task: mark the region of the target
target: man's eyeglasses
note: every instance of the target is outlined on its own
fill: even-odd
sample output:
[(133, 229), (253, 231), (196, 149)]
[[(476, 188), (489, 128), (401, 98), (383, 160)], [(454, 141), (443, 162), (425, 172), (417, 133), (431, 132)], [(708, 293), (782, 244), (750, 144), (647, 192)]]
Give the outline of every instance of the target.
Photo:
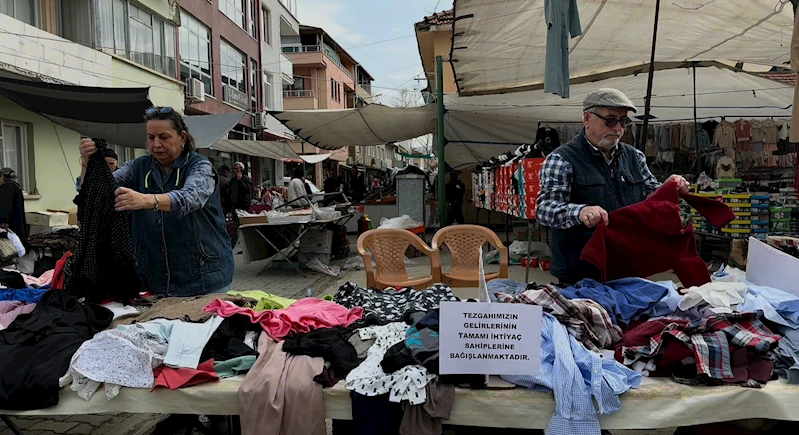
[(631, 119), (627, 117), (623, 117), (619, 119), (611, 117), (605, 117), (595, 112), (588, 112), (605, 121), (606, 126), (609, 128), (614, 128), (617, 124), (621, 124), (621, 128), (625, 128), (631, 124)]
[(171, 107), (165, 106), (163, 107), (153, 107), (146, 110), (145, 113), (146, 116), (151, 116), (171, 113), (174, 109)]

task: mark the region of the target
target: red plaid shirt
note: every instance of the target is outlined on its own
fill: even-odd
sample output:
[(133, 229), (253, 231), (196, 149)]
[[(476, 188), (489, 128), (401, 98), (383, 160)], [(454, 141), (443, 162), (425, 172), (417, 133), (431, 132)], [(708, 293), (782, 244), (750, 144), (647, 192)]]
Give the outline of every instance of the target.
[(781, 337), (773, 333), (761, 322), (759, 313), (731, 313), (727, 314), (719, 314), (696, 320), (687, 324), (684, 320), (678, 319), (671, 323), (660, 333), (651, 337), (649, 345), (625, 347), (621, 350), (626, 357), (634, 360), (636, 356), (653, 357), (659, 354), (665, 336), (670, 336), (680, 341), (693, 350), (698, 374), (703, 374), (715, 379), (730, 379), (734, 377), (731, 365), (731, 346), (751, 349), (764, 354), (776, 346)]

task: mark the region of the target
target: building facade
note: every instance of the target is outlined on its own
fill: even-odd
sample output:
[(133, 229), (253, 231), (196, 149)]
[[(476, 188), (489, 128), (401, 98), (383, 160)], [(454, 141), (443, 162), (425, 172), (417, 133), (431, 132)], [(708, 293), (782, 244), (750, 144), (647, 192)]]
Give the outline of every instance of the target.
[[(183, 0), (180, 12), (181, 24), (179, 33), (180, 47), (180, 77), (195, 93), (187, 93), (186, 114), (219, 114), (240, 111), (246, 112), (240, 123), (229, 134), (230, 139), (286, 140), (294, 136), (271, 116), (266, 116), (266, 111), (283, 109), (281, 86), (292, 82), (291, 61), (280, 52), (283, 38), (299, 36), (299, 26), (296, 16), (296, 3), (292, 0)], [(207, 150), (202, 150), (217, 168), (222, 165), (232, 166), (235, 161), (243, 161), (256, 185), (273, 185), (283, 178), (283, 163), (268, 158)]]
[[(149, 98), (156, 105), (173, 107), (180, 112), (184, 110), (184, 94), (177, 67), (177, 29), (180, 15), (175, 2), (167, 0), (72, 0), (68, 2), (56, 0), (0, 0), (0, 75), (9, 78), (96, 87), (150, 87)], [(80, 172), (78, 144), (80, 135), (20, 106), (0, 96), (0, 166), (12, 167), (18, 174), (25, 196), (26, 211), (51, 209), (64, 210), (74, 208), (75, 179)], [(122, 163), (142, 154), (145, 150), (116, 147)]]
[[(330, 36), (321, 28), (301, 25), (297, 36), (284, 37), (282, 41), (282, 51), (292, 63), (293, 71), (293, 83), (283, 83), (283, 106), (287, 110), (345, 109), (361, 107), (372, 99), (371, 84), (374, 78)], [(342, 165), (347, 166), (348, 159), (354, 150), (340, 149), (332, 153), (328, 160), (311, 165), (306, 165), (306, 176), (320, 186), (326, 176), (336, 173), (340, 173)], [(327, 154), (331, 151), (322, 150), (302, 141), (292, 141), (292, 148), (299, 154)]]

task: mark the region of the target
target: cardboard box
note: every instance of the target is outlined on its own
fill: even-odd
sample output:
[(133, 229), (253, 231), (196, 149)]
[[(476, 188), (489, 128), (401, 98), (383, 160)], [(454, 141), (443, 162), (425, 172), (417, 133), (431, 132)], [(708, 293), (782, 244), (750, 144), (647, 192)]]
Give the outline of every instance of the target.
[(52, 227), (68, 225), (69, 223), (69, 213), (58, 212), (41, 211), (37, 212), (26, 212), (26, 218), (28, 225), (35, 226)]
[(68, 218), (68, 225), (71, 225), (78, 226), (77, 212), (77, 208), (73, 208), (68, 210), (50, 209), (46, 210), (49, 212), (67, 213), (69, 217)]
[(268, 216), (247, 216), (245, 217), (240, 217), (239, 219), (240, 225), (263, 224), (269, 223)]

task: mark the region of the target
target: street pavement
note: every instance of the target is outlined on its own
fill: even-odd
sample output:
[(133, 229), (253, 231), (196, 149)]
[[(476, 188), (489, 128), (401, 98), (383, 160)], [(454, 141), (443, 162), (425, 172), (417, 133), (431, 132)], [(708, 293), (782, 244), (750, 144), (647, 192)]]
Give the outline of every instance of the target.
[[(270, 269), (261, 275), (257, 274), (265, 264), (262, 260), (248, 265), (244, 263), (242, 255), (236, 255), (234, 279), (231, 287), (235, 290), (262, 290), (281, 296), (298, 299), (304, 297), (309, 287), (315, 296), (333, 294), (344, 282), (351, 281), (364, 286), (367, 279), (363, 270), (343, 271), (338, 278), (303, 269), (304, 277), (292, 268)], [(27, 435), (148, 435), (154, 432), (155, 426), (168, 416), (161, 414), (124, 414), (61, 416), (12, 417), (12, 421)], [(425, 276), (429, 274), (430, 263), (426, 256), (409, 260), (407, 269), (411, 277)], [(613, 435), (672, 435), (675, 429), (660, 429), (644, 431), (614, 431)], [(539, 269), (531, 269), (530, 282), (549, 283), (552, 279), (550, 274)], [(510, 278), (524, 282), (525, 269), (518, 266), (510, 266)], [(456, 293), (461, 297), (476, 297), (476, 289), (456, 289)], [(0, 435), (13, 435), (11, 431), (0, 422)], [(497, 265), (486, 265), (486, 273), (499, 270)], [(344, 260), (334, 261), (332, 265), (343, 266)], [(448, 264), (446, 252), (442, 257), (442, 264)], [(355, 245), (354, 240), (351, 244), (353, 255)]]

